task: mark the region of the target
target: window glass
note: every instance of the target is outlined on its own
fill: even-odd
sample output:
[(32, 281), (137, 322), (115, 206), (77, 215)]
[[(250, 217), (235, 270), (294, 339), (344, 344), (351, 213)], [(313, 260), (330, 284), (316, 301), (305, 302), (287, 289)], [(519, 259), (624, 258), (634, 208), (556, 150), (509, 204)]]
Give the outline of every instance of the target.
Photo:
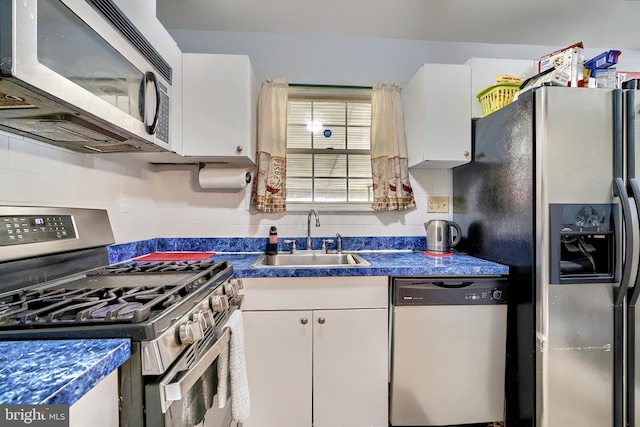
[(332, 127), (324, 126), (320, 131), (313, 134), (313, 148), (318, 149), (346, 149), (346, 135), (345, 128), (340, 126)]
[(316, 154), (314, 157), (314, 177), (338, 177), (347, 178), (347, 154)]
[(372, 174), (371, 165), (370, 155), (360, 155), (352, 154), (348, 156), (349, 162), (349, 176), (352, 177), (371, 178)]
[(294, 178), (287, 177), (286, 187), (287, 193), (287, 202), (297, 202), (308, 203), (313, 201), (312, 198), (313, 189), (312, 188), (312, 179), (308, 179)]
[(296, 91), (294, 95), (290, 94), (288, 103), (287, 132), (287, 203), (368, 203), (373, 201), (372, 188), (370, 148), (371, 122), (370, 90), (339, 88), (320, 88), (311, 87)]

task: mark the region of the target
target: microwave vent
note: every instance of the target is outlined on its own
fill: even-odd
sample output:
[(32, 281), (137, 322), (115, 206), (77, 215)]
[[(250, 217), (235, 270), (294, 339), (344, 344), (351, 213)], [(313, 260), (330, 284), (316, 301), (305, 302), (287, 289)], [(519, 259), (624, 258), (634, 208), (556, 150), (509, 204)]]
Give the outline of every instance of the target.
[(107, 153), (122, 152), (143, 151), (140, 145), (130, 143), (130, 139), (70, 114), (51, 114), (47, 115), (8, 119), (0, 119), (0, 126), (13, 130), (25, 135), (69, 149), (89, 153)]

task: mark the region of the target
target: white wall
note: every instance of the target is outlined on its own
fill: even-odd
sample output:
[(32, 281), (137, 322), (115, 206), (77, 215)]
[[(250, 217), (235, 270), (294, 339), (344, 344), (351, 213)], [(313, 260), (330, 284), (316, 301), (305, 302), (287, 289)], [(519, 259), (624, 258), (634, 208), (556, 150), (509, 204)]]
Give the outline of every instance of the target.
[[(281, 237), (305, 236), (307, 213), (262, 214), (247, 210), (249, 189), (236, 193), (205, 192), (197, 184), (197, 167), (167, 166), (152, 166), (134, 154), (89, 155), (73, 152), (0, 131), (0, 204), (24, 206), (62, 206), (107, 209), (118, 244), (157, 237), (242, 237), (267, 236), (270, 225), (277, 225)], [(417, 235), (423, 233), (423, 224), (426, 220), (444, 215), (427, 214), (423, 208), (403, 213), (333, 213), (321, 212), (321, 229), (313, 227), (312, 236), (332, 236), (338, 231), (344, 236)], [(451, 194), (451, 177), (449, 171), (435, 170), (413, 170), (412, 183), (418, 205), (425, 208), (427, 194)]]
[[(221, 193), (205, 192), (197, 188), (196, 167), (155, 167), (147, 164), (137, 154), (83, 155), (0, 132), (0, 205), (46, 205), (103, 208), (108, 210), (118, 243), (161, 237), (243, 237), (266, 236), (271, 225), (277, 224), (280, 236), (305, 236), (307, 213), (261, 214), (246, 210), (249, 191), (238, 193)], [(249, 54), (259, 82), (268, 76), (286, 76), (293, 82), (304, 83), (368, 85), (375, 81), (406, 83), (423, 62), (462, 63), (472, 57), (488, 57), (526, 59), (538, 57), (556, 48), (531, 46), (443, 43), (400, 40), (383, 40), (234, 33), (188, 32), (174, 31), (173, 35), (183, 51), (196, 52)], [(411, 170), (411, 177), (418, 209), (401, 213), (334, 213), (320, 212), (322, 227), (312, 229), (312, 236), (331, 236), (338, 232), (345, 236), (405, 235), (420, 235), (424, 233), (423, 224), (426, 220), (444, 215), (426, 214), (426, 195), (450, 195), (452, 186), (450, 170), (430, 170)], [(640, 52), (623, 51), (619, 69), (640, 70)], [(127, 205), (123, 213), (123, 197)]]
[[(286, 77), (293, 83), (352, 85), (370, 85), (375, 81), (406, 83), (424, 62), (460, 64), (465, 63), (470, 57), (525, 59), (537, 59), (564, 46), (544, 46), (499, 44), (435, 42), (414, 40), (356, 38), (298, 35), (172, 30), (170, 32), (183, 52), (245, 54), (250, 56), (258, 82), (262, 82), (265, 77)], [(640, 71), (640, 50), (625, 49), (619, 59), (618, 69), (630, 71)], [(586, 47), (585, 57), (590, 58), (606, 50)], [(580, 40), (580, 35), (576, 35), (576, 40), (567, 40), (567, 46)], [(614, 45), (608, 49), (617, 49)]]
[[(278, 214), (261, 214), (252, 209), (247, 211), (250, 189), (237, 193), (205, 192), (198, 188), (196, 169), (187, 170), (168, 167), (156, 174), (156, 207), (159, 237), (254, 237), (267, 236), (270, 225), (276, 225), (280, 236), (285, 237), (305, 236), (307, 227), (307, 212), (290, 212)], [(424, 233), (423, 223), (429, 219), (448, 217), (447, 214), (426, 214), (426, 194), (447, 195), (452, 193), (451, 173), (447, 170), (432, 169), (411, 171), (411, 180), (417, 204), (421, 208), (402, 213), (351, 212), (347, 213), (319, 211), (321, 222), (320, 229), (313, 226), (311, 232), (314, 237), (332, 237), (338, 232), (345, 236), (408, 235), (419, 235)]]
[[(147, 163), (139, 161), (135, 155), (122, 155), (118, 154), (102, 156), (89, 155), (73, 152), (0, 131), (0, 204), (24, 206), (60, 206), (107, 209), (113, 226), (116, 239), (119, 243), (146, 239), (156, 237), (154, 191), (155, 185), (154, 174)], [(122, 213), (121, 205), (123, 194), (129, 211)]]

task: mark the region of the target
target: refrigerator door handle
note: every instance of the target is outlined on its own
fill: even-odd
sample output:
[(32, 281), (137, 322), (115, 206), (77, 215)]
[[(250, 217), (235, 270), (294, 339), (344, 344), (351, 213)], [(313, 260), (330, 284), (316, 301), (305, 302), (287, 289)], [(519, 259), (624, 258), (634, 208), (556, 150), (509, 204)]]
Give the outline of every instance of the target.
[[(640, 188), (636, 179), (635, 128), (636, 115), (635, 110), (636, 106), (635, 97), (636, 93), (635, 90), (624, 91), (626, 99), (626, 134), (627, 156), (627, 193), (634, 200), (636, 209), (636, 221), (640, 220)], [(630, 293), (628, 301), (629, 306), (635, 306), (640, 295), (640, 264), (636, 272), (634, 286)], [(627, 246), (627, 251), (630, 252), (635, 248)], [(638, 259), (639, 254), (635, 254), (633, 259)]]
[[(617, 196), (620, 200), (622, 208), (622, 220), (624, 223), (624, 235), (626, 247), (634, 248), (634, 235), (633, 231), (634, 223), (631, 211), (631, 205), (623, 178), (623, 107), (622, 92), (619, 88), (612, 92), (613, 98), (613, 133), (614, 155), (614, 171), (613, 196)], [(615, 306), (622, 306), (628, 291), (633, 261), (633, 255), (632, 251), (625, 251), (625, 255), (622, 270), (622, 275), (619, 286), (614, 291), (614, 300), (613, 302)]]
[[(624, 329), (625, 308), (624, 303), (628, 292), (633, 262), (633, 252), (626, 250), (622, 267), (622, 275), (619, 286), (614, 289), (613, 308), (614, 331), (613, 373), (614, 377), (613, 416), (613, 427), (623, 427), (625, 423), (625, 412), (624, 407), (625, 391), (624, 370), (625, 359), (624, 342)], [(630, 201), (623, 177), (624, 166), (623, 159), (623, 105), (622, 92), (619, 88), (612, 92), (613, 98), (613, 130), (614, 166), (613, 196), (619, 198), (622, 212), (622, 221), (624, 225), (624, 235), (617, 231), (616, 237), (620, 236), (620, 240), (616, 246), (621, 249), (624, 240), (625, 247), (634, 247), (633, 221)]]
[[(626, 372), (627, 384), (626, 389), (627, 413), (626, 425), (631, 426), (635, 426), (636, 412), (636, 393), (635, 389), (636, 365), (636, 345), (637, 340), (636, 335), (636, 304), (640, 295), (640, 279), (639, 275), (640, 271), (636, 271), (634, 287), (629, 290), (628, 294), (626, 318), (627, 319), (626, 338), (627, 347), (626, 354)], [(628, 178), (628, 190), (631, 196), (635, 201), (637, 215), (635, 221), (640, 217), (640, 190), (637, 182), (635, 178)], [(633, 246), (627, 245), (627, 254), (633, 254)], [(631, 257), (637, 259), (637, 254)], [(625, 338), (616, 338), (620, 340)]]
[[(636, 304), (640, 295), (640, 268), (636, 268), (634, 286), (628, 292), (627, 300), (626, 323), (626, 373), (616, 374), (617, 375), (626, 376), (626, 426), (636, 426), (636, 349), (637, 345), (636, 312)], [(636, 112), (635, 90), (623, 91), (626, 101), (626, 108), (625, 112), (626, 126), (627, 194), (634, 200), (636, 208), (635, 212), (636, 216), (632, 219), (636, 230), (638, 229), (638, 222), (640, 218), (640, 189), (636, 177), (636, 161), (635, 132)], [(638, 260), (637, 248), (632, 244), (627, 244), (626, 249), (627, 254), (631, 254), (633, 259)], [(624, 341), (624, 337), (619, 337), (620, 341)]]
[[(640, 188), (636, 179), (631, 177), (628, 181), (628, 190), (632, 199), (634, 199), (636, 208), (636, 218), (640, 218)], [(630, 292), (630, 297), (627, 303), (631, 306), (635, 306), (637, 302), (640, 295), (640, 264), (635, 275), (635, 279), (633, 288)], [(633, 246), (627, 245), (627, 250), (626, 252), (630, 254), (630, 259), (638, 259), (639, 255), (634, 254), (632, 250)]]
[[(619, 197), (622, 208), (622, 220), (624, 223), (624, 233), (626, 241), (626, 247), (634, 247), (634, 242), (633, 223), (630, 200), (625, 189), (624, 181), (620, 178), (614, 179), (614, 196)], [(615, 289), (614, 296), (614, 305), (618, 306), (622, 305), (628, 290), (633, 262), (633, 251), (625, 251), (624, 261), (623, 265), (622, 276), (619, 286)]]

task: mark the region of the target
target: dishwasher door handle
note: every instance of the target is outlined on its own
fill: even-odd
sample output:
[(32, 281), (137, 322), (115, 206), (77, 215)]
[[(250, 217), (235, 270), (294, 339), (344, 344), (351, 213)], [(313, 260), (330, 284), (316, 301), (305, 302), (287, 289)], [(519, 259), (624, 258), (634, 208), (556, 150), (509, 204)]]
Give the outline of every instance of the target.
[(432, 284), (439, 287), (446, 288), (453, 288), (451, 289), (462, 288), (467, 287), (472, 285), (476, 282), (472, 281), (446, 281), (448, 282), (442, 281), (433, 281)]

